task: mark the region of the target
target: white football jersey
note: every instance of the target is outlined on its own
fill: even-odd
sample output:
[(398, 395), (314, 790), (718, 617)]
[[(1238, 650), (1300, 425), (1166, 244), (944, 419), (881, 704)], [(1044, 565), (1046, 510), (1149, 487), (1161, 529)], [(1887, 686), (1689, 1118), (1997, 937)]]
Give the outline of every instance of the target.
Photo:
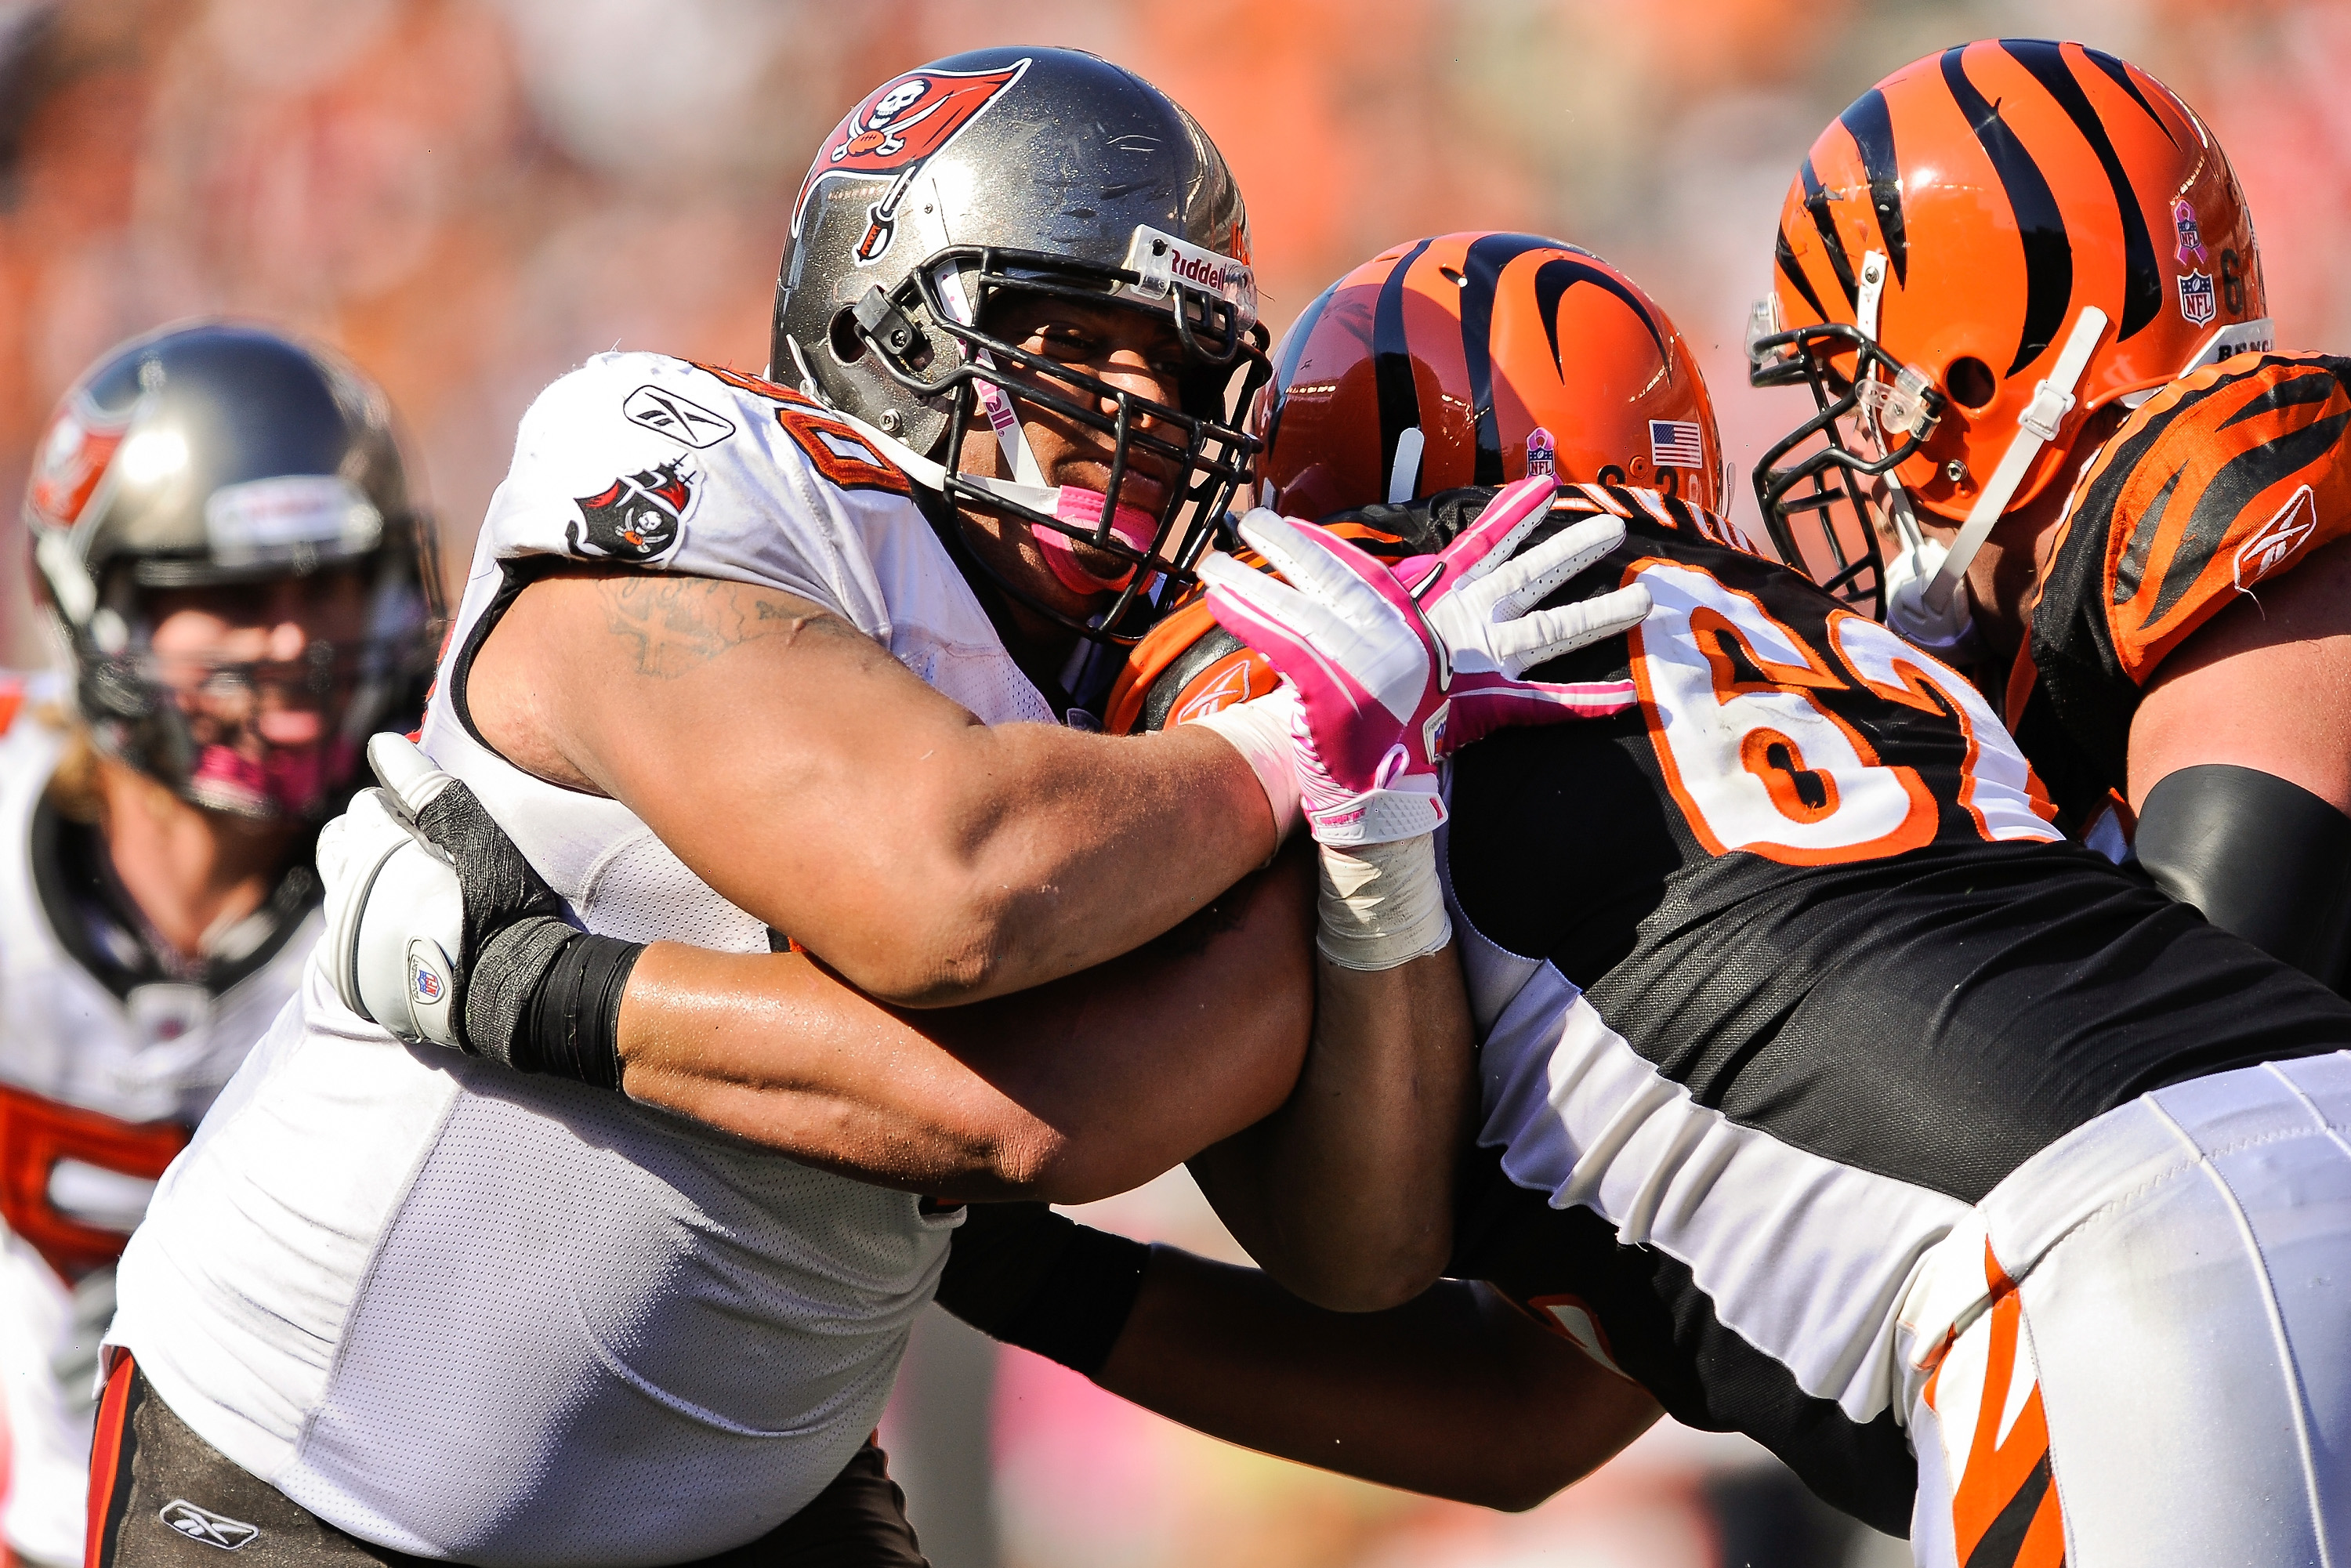
[[(613, 1093), (504, 1071), (434, 1047), (406, 1048), (342, 1008), (319, 967), (167, 1178), (125, 1260), (115, 1330), (174, 1412), (224, 1454), (340, 1528), (401, 1552), (486, 1563), (676, 1563), (752, 1540), (790, 1516), (831, 1480), (874, 1427), (914, 1317), (930, 1298), (956, 1216), (926, 1216), (916, 1200), (757, 1151)], [(1051, 710), (1006, 652), (898, 474), (850, 429), (797, 394), (659, 355), (597, 357), (545, 392), (523, 420), (512, 470), (493, 501), (422, 737), (428, 754), (471, 787), (590, 932), (765, 951), (767, 928), (698, 880), (621, 803), (555, 787), (512, 768), (474, 737), (461, 705), (467, 662), (523, 573), (555, 558), (777, 585), (835, 611), (984, 721), (1051, 720)]]
[(0, 677), (0, 1144), (13, 1168), (0, 1186), (0, 1376), (5, 1376), (7, 1479), (0, 1528), (14, 1553), (48, 1563), (78, 1563), (82, 1554), (96, 1338), (112, 1294), (112, 1257), (140, 1220), (159, 1174), (294, 989), (319, 926), (315, 907), (297, 918), (256, 917), (214, 941), (218, 988), (157, 976), (133, 936), (89, 893), (93, 833), (62, 820), (43, 802), (65, 736), (53, 716), (63, 683), (45, 675)]

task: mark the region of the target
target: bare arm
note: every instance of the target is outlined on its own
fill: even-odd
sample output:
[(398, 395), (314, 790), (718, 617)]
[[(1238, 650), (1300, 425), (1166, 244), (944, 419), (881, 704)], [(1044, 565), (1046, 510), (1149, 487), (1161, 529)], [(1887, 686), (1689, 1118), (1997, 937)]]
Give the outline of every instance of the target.
[(2351, 540), (2338, 540), (2214, 616), (2166, 660), (2147, 689), (2133, 721), (2129, 742), (2128, 792), (2135, 810), (2161, 779), (2181, 768), (2206, 763), (2234, 764), (2283, 778), (2351, 814)]
[(732, 956), (662, 942), (648, 948), (633, 971), (619, 1013), (624, 1092), (809, 1163), (898, 1188), (960, 1198), (1029, 1197), (1074, 1204), (1127, 1190), (1265, 1115), (1288, 1095), (1305, 1048), (1311, 1018), (1309, 867), (1294, 853), (1139, 952), (1039, 988), (965, 1008), (910, 1013), (872, 1002), (800, 954)]
[(1391, 1312), (1348, 1315), (1320, 1310), (1287, 1295), (1266, 1276), (1155, 1247), (1130, 1318), (1095, 1380), (1113, 1393), (1196, 1429), (1255, 1449), (1393, 1486), (1502, 1510), (1525, 1510), (1592, 1471), (1653, 1424), (1662, 1410), (1646, 1390), (1603, 1369), (1570, 1343), (1539, 1327), (1486, 1286), (1449, 1280)]
[(1194, 728), (1130, 738), (1084, 735), (1044, 724), (988, 727), (904, 671), (880, 645), (815, 605), (782, 591), (695, 577), (580, 571), (550, 576), (525, 588), (477, 655), (467, 685), (467, 706), (483, 737), (511, 762), (553, 782), (622, 800), (696, 874), (737, 905), (799, 939), (862, 990), (906, 1006), (938, 1006), (1012, 993), (1100, 963), (1162, 934), (1270, 856), (1275, 846), (1272, 815), (1253, 770), (1224, 739)]
[(1313, 1040), (1294, 1092), (1274, 1115), (1192, 1159), (1193, 1174), (1237, 1239), (1284, 1287), (1322, 1306), (1346, 1312), (1377, 1311), (1413, 1299), (1438, 1277), (1450, 1251), (1454, 1165), (1474, 1102), (1474, 1041), (1456, 955), (1450, 946), (1393, 969), (1360, 972), (1316, 956), (1318, 1003)]

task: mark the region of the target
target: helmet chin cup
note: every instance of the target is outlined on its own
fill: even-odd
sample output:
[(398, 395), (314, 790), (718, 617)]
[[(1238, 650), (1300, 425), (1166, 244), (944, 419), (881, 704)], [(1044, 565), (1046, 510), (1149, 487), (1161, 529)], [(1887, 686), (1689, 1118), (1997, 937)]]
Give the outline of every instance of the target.
[(1945, 660), (1967, 655), (1973, 643), (1971, 604), (1963, 581), (1959, 591), (1946, 598), (1940, 610), (1928, 607), (1924, 591), (1949, 558), (1949, 549), (1938, 539), (1919, 538), (1886, 559), (1883, 564), (1886, 624), (1907, 641)]

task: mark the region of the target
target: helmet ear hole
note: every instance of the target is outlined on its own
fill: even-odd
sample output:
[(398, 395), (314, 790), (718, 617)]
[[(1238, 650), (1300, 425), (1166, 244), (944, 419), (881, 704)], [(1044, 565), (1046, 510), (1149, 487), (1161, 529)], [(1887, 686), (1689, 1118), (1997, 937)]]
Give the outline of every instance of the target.
[(866, 351), (866, 344), (852, 308), (844, 308), (833, 315), (828, 329), (828, 340), (831, 353), (838, 364), (847, 366), (861, 359)]
[(1946, 388), (1954, 401), (1970, 411), (1979, 411), (1990, 404), (1997, 393), (1997, 380), (1985, 361), (1971, 356), (1962, 356), (1947, 368), (1944, 379)]

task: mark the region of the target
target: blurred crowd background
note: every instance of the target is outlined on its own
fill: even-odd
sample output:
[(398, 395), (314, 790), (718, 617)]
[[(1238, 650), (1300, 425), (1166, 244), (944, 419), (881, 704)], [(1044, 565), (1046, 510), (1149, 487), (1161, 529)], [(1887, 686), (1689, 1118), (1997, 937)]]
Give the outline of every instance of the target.
[[(871, 86), (926, 58), (988, 43), (1074, 44), (1134, 67), (1195, 111), (1224, 151), (1247, 191), (1269, 320), (1278, 331), (1333, 276), (1395, 240), (1459, 227), (1512, 228), (1568, 237), (1628, 268), (1681, 324), (1713, 384), (1729, 456), (1744, 466), (1795, 413), (1744, 386), (1740, 348), (1748, 303), (1765, 285), (1774, 214), (1800, 157), (1825, 122), (1881, 74), (1947, 43), (2002, 33), (2077, 37), (2126, 56), (2179, 89), (2220, 135), (2250, 193), (2283, 346), (2351, 349), (2351, 3), (2180, 0), (1687, 0), (1644, 5), (1612, 0), (0, 0), (0, 494), (20, 495), (29, 444), (59, 391), (96, 353), (123, 336), (199, 312), (258, 314), (337, 343), (384, 383), (402, 414), (456, 577), (534, 392), (588, 354), (620, 345), (760, 368), (776, 261), (792, 193), (820, 136)], [(929, 1324), (889, 1429), (937, 1568), (1254, 1568), (1880, 1561), (1892, 1546), (1821, 1526), (1737, 1440), (1656, 1433), (1594, 1480), (1523, 1517), (1435, 1505), (1234, 1451), (1121, 1406), (1072, 1375)], [(1101, 1222), (1215, 1251), (1229, 1248), (1180, 1176), (1102, 1208)], [(0, 524), (0, 659), (38, 659), (14, 507)]]

